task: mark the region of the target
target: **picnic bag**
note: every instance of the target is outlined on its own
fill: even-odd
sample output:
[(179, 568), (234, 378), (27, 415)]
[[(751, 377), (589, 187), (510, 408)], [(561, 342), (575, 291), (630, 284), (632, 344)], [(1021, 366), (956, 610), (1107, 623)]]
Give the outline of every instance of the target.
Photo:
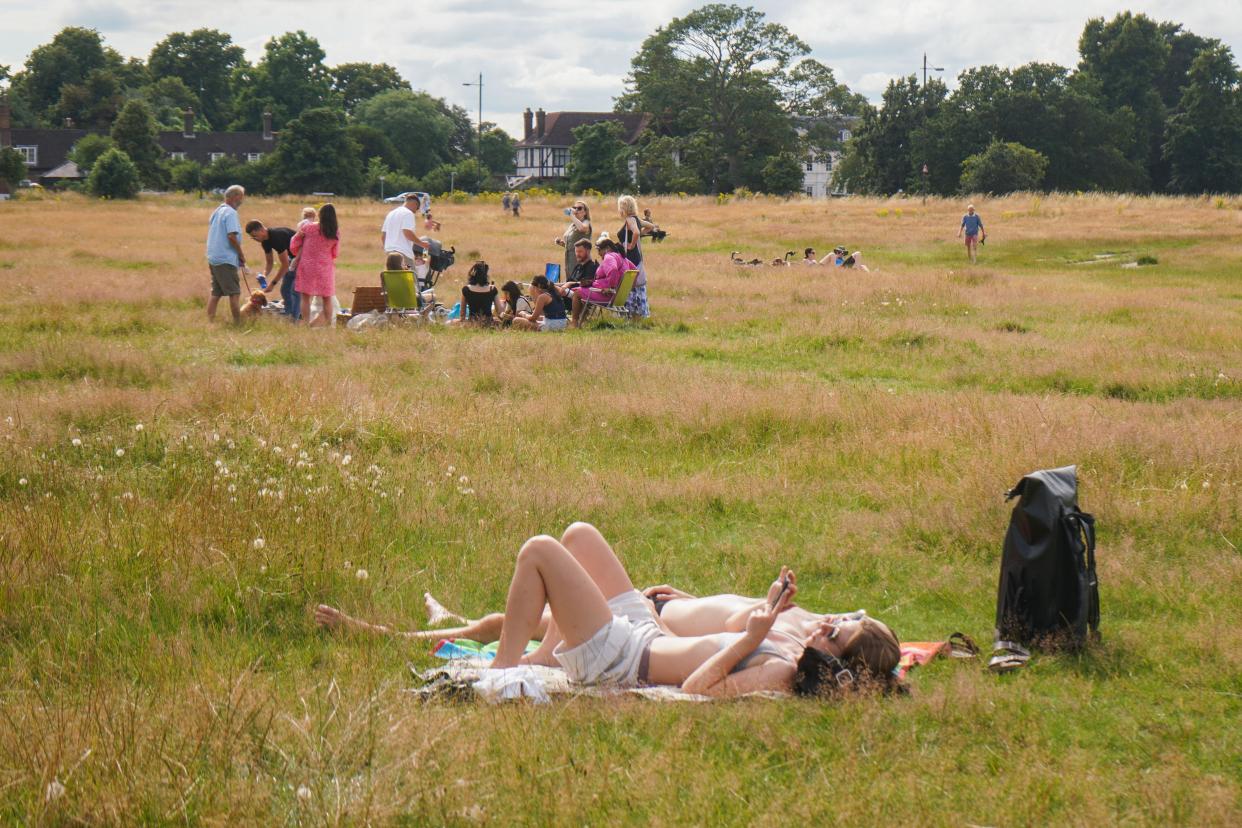
[(1099, 636), (1099, 598), (1096, 572), (1094, 518), (1078, 509), (1076, 467), (1070, 466), (1057, 469), (1037, 471), (1023, 477), (1007, 495), (1006, 501), (1018, 497), (1004, 541), (997, 601), (996, 627), (998, 640), (1052, 648), (1077, 649)]

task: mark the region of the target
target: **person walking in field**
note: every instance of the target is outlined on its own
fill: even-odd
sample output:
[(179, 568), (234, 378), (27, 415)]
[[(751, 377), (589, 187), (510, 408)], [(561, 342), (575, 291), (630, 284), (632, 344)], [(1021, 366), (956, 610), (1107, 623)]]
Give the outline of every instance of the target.
[(963, 217), (959, 229), (958, 238), (965, 237), (965, 244), (969, 258), (972, 264), (977, 263), (977, 247), (979, 242), (986, 240), (986, 234), (981, 217), (977, 214), (974, 205), (970, 204), (967, 208), (967, 212)]
[[(300, 304), (309, 327), (323, 327), (332, 325), (335, 292), (335, 263), (339, 250), (339, 234), (338, 221), (334, 206), (330, 203), (322, 205), (318, 213), (318, 221), (300, 226), (290, 245), (290, 250), (299, 258), (295, 286), (300, 295)], [(311, 317), (312, 299), (317, 295), (323, 302), (318, 316)]]
[(227, 297), (234, 323), (241, 321), (239, 268), (245, 267), (245, 258), (240, 241), (242, 230), (237, 210), (243, 201), (245, 194), (244, 188), (239, 185), (232, 185), (225, 190), (223, 202), (213, 213), (210, 219), (206, 247), (206, 252), (211, 278), (211, 289), (207, 310), (208, 319), (214, 321), (219, 300), (222, 296)]

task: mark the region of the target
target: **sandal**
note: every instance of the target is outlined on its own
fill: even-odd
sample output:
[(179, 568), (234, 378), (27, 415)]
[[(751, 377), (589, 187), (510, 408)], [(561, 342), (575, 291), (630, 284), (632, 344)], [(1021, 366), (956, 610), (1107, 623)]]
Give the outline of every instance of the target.
[(980, 654), (980, 650), (976, 643), (966, 634), (959, 632), (955, 632), (947, 639), (948, 649), (948, 654), (950, 658), (964, 659), (975, 658)]
[(988, 664), (988, 669), (995, 673), (1004, 673), (1013, 671), (1024, 667), (1030, 659), (1030, 652), (1018, 644), (1010, 641), (997, 641), (994, 645), (993, 654)]

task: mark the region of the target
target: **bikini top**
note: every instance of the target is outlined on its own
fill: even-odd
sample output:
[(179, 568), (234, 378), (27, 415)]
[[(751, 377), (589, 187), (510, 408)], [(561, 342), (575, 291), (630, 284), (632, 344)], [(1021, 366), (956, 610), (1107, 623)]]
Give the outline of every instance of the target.
[[(730, 673), (736, 673), (748, 668), (756, 658), (762, 655), (772, 655), (784, 660), (788, 660), (779, 648), (765, 639), (756, 647), (754, 651), (738, 662)], [(721, 633), (716, 636), (722, 643), (722, 649), (729, 646), (743, 637), (744, 633)]]

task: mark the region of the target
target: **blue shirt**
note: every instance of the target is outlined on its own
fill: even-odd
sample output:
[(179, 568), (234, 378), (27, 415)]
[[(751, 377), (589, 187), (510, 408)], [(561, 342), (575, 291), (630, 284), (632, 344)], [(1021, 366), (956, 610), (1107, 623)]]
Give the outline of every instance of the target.
[(209, 265), (229, 264), (235, 266), (241, 265), (237, 251), (229, 242), (229, 234), (236, 233), (240, 245), (241, 227), (237, 211), (226, 203), (220, 205), (211, 216), (207, 238), (206, 253)]
[(967, 214), (963, 216), (962, 223), (966, 235), (978, 235), (983, 225), (981, 218), (978, 214)]

